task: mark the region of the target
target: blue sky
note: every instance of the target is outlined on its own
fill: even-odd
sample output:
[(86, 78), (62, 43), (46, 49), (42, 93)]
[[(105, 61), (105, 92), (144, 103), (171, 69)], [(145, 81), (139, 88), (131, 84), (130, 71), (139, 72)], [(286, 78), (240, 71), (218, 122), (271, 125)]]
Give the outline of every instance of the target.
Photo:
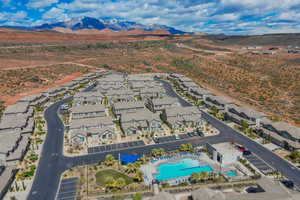
[(29, 26), (60, 21), (70, 20), (87, 16), (98, 18), (102, 18), (106, 17), (124, 19), (137, 22), (144, 24), (160, 24), (172, 26), (185, 31), (215, 33), (238, 34), (252, 34), (300, 32), (300, 0), (0, 0), (0, 25), (14, 25)]

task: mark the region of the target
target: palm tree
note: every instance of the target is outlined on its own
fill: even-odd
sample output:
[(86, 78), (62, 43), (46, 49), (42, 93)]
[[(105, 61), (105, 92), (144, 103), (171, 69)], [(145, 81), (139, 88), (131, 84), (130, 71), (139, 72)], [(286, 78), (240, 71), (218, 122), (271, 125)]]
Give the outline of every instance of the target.
[(149, 158), (145, 156), (142, 157), (138, 160), (142, 163), (140, 164), (144, 164), (148, 162), (149, 160)]
[(165, 154), (165, 150), (162, 148), (158, 148), (160, 149), (154, 149), (151, 151), (151, 155), (155, 157), (161, 156)]
[(137, 171), (134, 175), (134, 177), (133, 177), (136, 181), (141, 182), (143, 181), (143, 173), (141, 171)]
[(115, 179), (115, 187), (119, 189), (122, 189), (125, 185), (126, 187), (126, 183), (125, 179), (120, 177), (120, 179), (119, 177), (116, 181)]
[(195, 172), (193, 173), (192, 173), (191, 177), (190, 177), (192, 182), (196, 183), (197, 182), (199, 181), (200, 177), (199, 175), (201, 174)]
[(124, 170), (128, 173), (135, 173), (137, 169), (136, 170), (136, 166), (132, 163), (128, 163), (130, 164), (127, 164), (127, 168)]
[(180, 151), (185, 151), (183, 152), (191, 151), (189, 152), (193, 151), (193, 147), (192, 144), (188, 144), (190, 143), (186, 144), (182, 144), (180, 147)]
[(203, 179), (205, 182), (208, 178), (208, 172), (201, 172), (203, 176)]
[(107, 155), (106, 156), (104, 163), (106, 166), (112, 166), (115, 162), (116, 161), (114, 157), (112, 156), (114, 155), (109, 154)]
[(113, 177), (107, 177), (105, 180), (105, 187), (106, 189), (110, 189), (114, 187), (114, 185), (115, 181)]

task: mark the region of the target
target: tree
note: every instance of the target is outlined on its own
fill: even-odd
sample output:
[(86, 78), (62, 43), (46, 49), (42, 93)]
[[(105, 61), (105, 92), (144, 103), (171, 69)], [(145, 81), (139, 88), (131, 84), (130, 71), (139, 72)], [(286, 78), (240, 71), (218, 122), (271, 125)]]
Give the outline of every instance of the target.
[(221, 120), (225, 120), (225, 114), (223, 113), (218, 113), (217, 112), (216, 117)]
[(195, 183), (199, 181), (200, 179), (199, 173), (194, 172), (193, 174), (192, 172), (190, 179), (191, 177), (191, 181)]
[(202, 181), (206, 181), (208, 178), (208, 173), (206, 172), (200, 172), (200, 180)]
[(137, 171), (134, 175), (133, 177), (136, 181), (141, 182), (143, 181), (143, 173), (141, 171)]
[(108, 98), (106, 97), (103, 98), (103, 103), (104, 105), (108, 105)]
[(105, 187), (106, 189), (110, 189), (114, 187), (115, 181), (113, 177), (107, 177), (105, 180)]
[(110, 154), (106, 155), (106, 157), (104, 163), (106, 166), (112, 166), (115, 162), (116, 161), (113, 155)]
[(137, 170), (136, 166), (132, 163), (128, 163), (130, 164), (127, 164), (127, 168), (124, 170), (128, 173), (135, 173)]
[(162, 148), (158, 148), (160, 149), (154, 149), (151, 151), (151, 155), (155, 157), (157, 157), (161, 156), (165, 154), (165, 150)]
[(247, 121), (243, 120), (241, 122), (241, 127), (243, 131), (247, 130), (249, 127), (249, 123), (248, 125)]
[(292, 151), (289, 156), (291, 160), (296, 161), (299, 159), (300, 159), (300, 152), (296, 151)]
[(116, 179), (114, 184), (116, 188), (121, 189), (125, 186), (126, 186), (126, 180), (125, 182), (124, 178), (119, 177), (121, 178)]
[(143, 197), (141, 193), (137, 193), (133, 196), (133, 200), (142, 200), (142, 196)]
[(211, 107), (210, 108), (210, 114), (214, 115), (215, 117), (217, 115), (219, 111), (217, 107), (213, 106)]
[(193, 144), (187, 143), (189, 144), (181, 144), (179, 150), (181, 151), (188, 152), (192, 152), (194, 149), (192, 145)]

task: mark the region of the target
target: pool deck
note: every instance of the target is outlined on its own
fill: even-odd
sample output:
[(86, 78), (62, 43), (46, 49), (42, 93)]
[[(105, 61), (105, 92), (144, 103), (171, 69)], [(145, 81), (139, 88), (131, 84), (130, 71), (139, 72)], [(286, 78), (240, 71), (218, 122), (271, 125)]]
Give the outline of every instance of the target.
[[(159, 171), (157, 171), (158, 167), (162, 164), (169, 163), (175, 163), (182, 159), (189, 158), (195, 159), (199, 161), (200, 165), (198, 166), (205, 166), (209, 165), (213, 170), (215, 172), (220, 172), (220, 164), (210, 159), (207, 155), (203, 153), (199, 154), (200, 153), (194, 154), (190, 153), (186, 153), (184, 154), (180, 154), (173, 156), (165, 156), (160, 158), (156, 160), (151, 161), (149, 164), (141, 166), (141, 170), (143, 171), (144, 175), (144, 180), (146, 185), (150, 185), (155, 178), (155, 175), (159, 173)], [(175, 178), (174, 181), (177, 179), (187, 179), (188, 177), (187, 175), (186, 177)], [(173, 179), (170, 179), (171, 182)]]

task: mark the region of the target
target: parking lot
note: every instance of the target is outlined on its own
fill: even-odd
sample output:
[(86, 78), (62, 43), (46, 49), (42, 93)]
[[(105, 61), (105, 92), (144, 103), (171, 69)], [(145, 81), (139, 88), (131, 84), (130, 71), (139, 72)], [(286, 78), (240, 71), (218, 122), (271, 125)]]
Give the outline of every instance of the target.
[(264, 174), (265, 174), (265, 175), (273, 172), (274, 170), (267, 164), (261, 159), (255, 155), (254, 154), (250, 154), (248, 155), (244, 155), (245, 158), (253, 165), (258, 169)]
[(143, 146), (145, 145), (144, 141), (140, 140), (138, 141), (134, 141), (121, 143), (105, 145), (101, 146), (93, 147), (88, 148), (88, 152), (89, 154), (93, 153), (97, 153), (111, 151), (117, 150), (124, 149), (132, 147)]
[(193, 132), (189, 132), (191, 133), (184, 134), (172, 135), (173, 136), (158, 137), (153, 139), (155, 143), (162, 143), (173, 142), (171, 141), (186, 139), (192, 137), (200, 137), (201, 133)]
[(66, 179), (62, 179), (61, 182), (57, 196), (56, 200), (75, 200), (76, 198), (77, 188), (78, 182), (78, 178), (70, 178)]

